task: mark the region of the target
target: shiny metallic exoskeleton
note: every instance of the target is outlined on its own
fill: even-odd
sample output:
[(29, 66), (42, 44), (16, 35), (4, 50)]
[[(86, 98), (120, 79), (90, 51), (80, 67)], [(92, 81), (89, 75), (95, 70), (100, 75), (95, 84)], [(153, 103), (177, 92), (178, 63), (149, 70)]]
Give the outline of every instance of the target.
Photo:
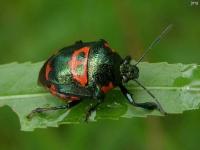
[[(39, 113), (50, 110), (69, 109), (78, 104), (86, 98), (90, 98), (96, 100), (94, 104), (90, 105), (90, 109), (86, 112), (86, 116), (85, 120), (87, 121), (92, 111), (94, 111), (103, 101), (106, 93), (116, 87), (119, 87), (122, 93), (129, 103), (134, 106), (143, 108), (149, 110), (158, 109), (162, 114), (166, 114), (162, 108), (159, 102), (153, 94), (144, 86), (137, 80), (139, 76), (139, 69), (137, 66), (152, 47), (158, 43), (162, 37), (173, 25), (169, 25), (151, 44), (145, 52), (141, 57), (136, 64), (131, 64), (131, 58), (132, 57), (128, 56), (123, 59), (118, 53), (112, 50), (106, 41), (102, 39), (98, 41), (92, 42), (85, 42), (79, 41), (72, 45), (64, 48), (59, 51), (55, 54), (50, 57), (44, 64), (41, 69), (39, 74), (38, 83), (50, 91), (52, 95), (56, 96), (66, 101), (67, 100), (66, 104), (59, 106), (44, 108), (37, 108), (30, 113), (27, 117), (30, 118), (36, 113)], [(131, 80), (134, 81), (146, 91), (156, 102), (151, 102), (139, 103), (134, 100), (133, 96), (124, 85), (126, 83)]]

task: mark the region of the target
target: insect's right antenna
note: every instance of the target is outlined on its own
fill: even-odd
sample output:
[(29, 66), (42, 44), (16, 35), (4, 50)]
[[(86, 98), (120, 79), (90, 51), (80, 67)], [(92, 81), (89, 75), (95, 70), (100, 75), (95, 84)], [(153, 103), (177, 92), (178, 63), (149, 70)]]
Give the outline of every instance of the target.
[(141, 62), (146, 55), (153, 47), (154, 46), (159, 43), (159, 42), (166, 33), (171, 29), (173, 25), (171, 24), (167, 26), (161, 33), (150, 45), (140, 58), (135, 65), (136, 66)]

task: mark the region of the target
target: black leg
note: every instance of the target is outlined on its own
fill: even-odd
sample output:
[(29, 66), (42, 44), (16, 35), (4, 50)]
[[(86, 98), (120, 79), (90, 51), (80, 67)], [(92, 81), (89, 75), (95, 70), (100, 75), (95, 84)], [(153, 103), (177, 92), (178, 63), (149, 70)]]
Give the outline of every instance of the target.
[(82, 45), (84, 43), (80, 40), (78, 41), (76, 41), (75, 44), (78, 45)]
[(29, 119), (31, 119), (35, 114), (44, 112), (53, 110), (68, 109), (69, 109), (78, 104), (82, 101), (80, 100), (76, 100), (74, 101), (73, 101), (63, 105), (53, 107), (41, 108), (37, 108), (33, 110), (32, 111), (27, 117)]
[(135, 102), (135, 100), (133, 98), (131, 93), (129, 93), (127, 89), (122, 85), (118, 86), (120, 87), (121, 91), (128, 101), (133, 105), (137, 107), (140, 107), (145, 109), (152, 110), (159, 108), (158, 107), (156, 103), (152, 102), (139, 103)]
[(98, 103), (92, 104), (90, 105), (88, 111), (86, 112), (85, 121), (88, 122), (89, 117), (90, 117), (92, 112), (96, 110), (98, 106), (102, 103), (102, 101), (104, 100), (100, 99), (96, 102)]
[(127, 56), (124, 58), (124, 62), (122, 63), (126, 64), (129, 64), (131, 60), (131, 56)]

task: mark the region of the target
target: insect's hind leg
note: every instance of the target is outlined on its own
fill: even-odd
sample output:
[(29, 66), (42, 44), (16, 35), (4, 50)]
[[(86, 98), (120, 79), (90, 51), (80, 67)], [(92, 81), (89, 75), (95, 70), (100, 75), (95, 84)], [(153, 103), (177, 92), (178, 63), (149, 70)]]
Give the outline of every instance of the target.
[(69, 109), (75, 106), (81, 102), (81, 100), (76, 100), (69, 102), (69, 103), (58, 106), (52, 107), (41, 108), (37, 108), (31, 111), (31, 113), (26, 117), (29, 119), (31, 119), (35, 114), (44, 112), (53, 110), (68, 109)]
[(131, 93), (129, 93), (127, 89), (122, 85), (119, 86), (123, 94), (129, 102), (133, 105), (137, 107), (139, 107), (150, 110), (158, 109), (158, 107), (156, 103), (152, 102), (139, 103), (135, 102), (135, 100), (133, 98)]

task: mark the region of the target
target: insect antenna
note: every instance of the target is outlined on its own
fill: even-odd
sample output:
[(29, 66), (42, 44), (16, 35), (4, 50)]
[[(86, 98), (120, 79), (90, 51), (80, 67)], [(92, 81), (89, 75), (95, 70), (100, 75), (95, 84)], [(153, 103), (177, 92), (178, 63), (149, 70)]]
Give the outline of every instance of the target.
[(152, 94), (154, 93), (152, 93), (142, 84), (137, 80), (135, 78), (134, 81), (148, 93), (152, 98), (156, 101), (158, 109), (161, 113), (165, 115), (166, 113), (163, 109), (157, 98)]
[(141, 57), (139, 59), (135, 65), (136, 66), (140, 63), (149, 51), (157, 44), (158, 44), (165, 34), (171, 29), (173, 25), (171, 24), (167, 26), (161, 33), (157, 38), (156, 36), (156, 38), (145, 51)]

